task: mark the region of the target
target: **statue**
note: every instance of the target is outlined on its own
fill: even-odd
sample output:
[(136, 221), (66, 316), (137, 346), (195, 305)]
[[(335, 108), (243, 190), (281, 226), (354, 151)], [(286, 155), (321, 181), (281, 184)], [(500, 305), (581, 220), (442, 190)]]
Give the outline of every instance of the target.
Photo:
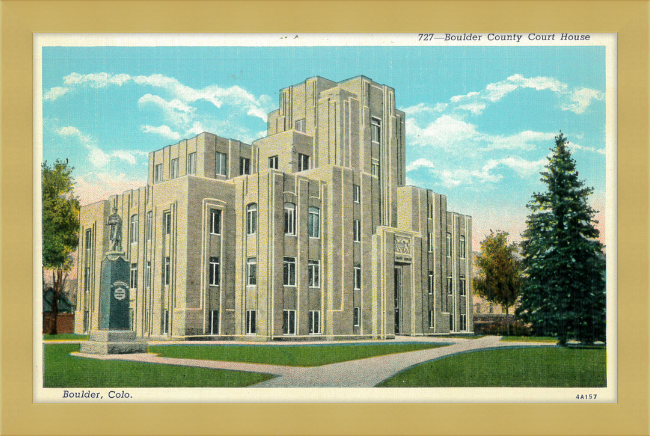
[(117, 213), (117, 208), (113, 208), (113, 212), (108, 218), (107, 226), (111, 227), (110, 228), (109, 236), (110, 238), (110, 251), (122, 251), (121, 238), (122, 240), (122, 221), (121, 217)]

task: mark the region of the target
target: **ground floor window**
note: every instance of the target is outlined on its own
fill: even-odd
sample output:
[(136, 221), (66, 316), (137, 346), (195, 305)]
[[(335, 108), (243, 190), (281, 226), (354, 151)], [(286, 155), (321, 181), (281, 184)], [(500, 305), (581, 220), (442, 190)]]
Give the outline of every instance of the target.
[(85, 311), (84, 312), (83, 327), (83, 331), (86, 332), (88, 332), (89, 328), (89, 311), (87, 310)]
[(428, 313), (430, 315), (428, 316), (429, 322), (429, 328), (433, 328), (434, 326), (434, 313), (431, 309)]
[(130, 322), (130, 326), (131, 330), (134, 330), (135, 322), (134, 309), (130, 307), (129, 312)]
[(211, 310), (210, 313), (210, 334), (214, 335), (218, 334), (219, 330), (219, 311), (217, 310)]
[(450, 331), (454, 331), (454, 318), (453, 314), (450, 314), (449, 323), (449, 329)]
[(320, 311), (310, 311), (309, 314), (309, 334), (317, 334), (321, 333), (320, 330)]
[(461, 331), (465, 331), (467, 330), (466, 319), (466, 314), (460, 314), (460, 316), (459, 323), (460, 321), (459, 330)]
[(358, 307), (354, 307), (353, 312), (353, 326), (355, 326), (355, 327), (360, 325), (360, 308)]
[(254, 310), (248, 310), (250, 311), (246, 311), (246, 334), (256, 334), (256, 311)]
[(162, 334), (167, 335), (169, 334), (169, 310), (165, 309), (163, 312), (162, 327)]
[(283, 310), (283, 334), (288, 335), (292, 335), (296, 334), (296, 314), (295, 310)]

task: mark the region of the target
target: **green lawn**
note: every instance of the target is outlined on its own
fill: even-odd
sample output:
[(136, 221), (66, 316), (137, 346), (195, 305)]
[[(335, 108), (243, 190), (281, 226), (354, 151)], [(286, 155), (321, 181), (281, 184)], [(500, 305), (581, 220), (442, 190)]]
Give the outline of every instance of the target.
[(79, 351), (79, 344), (45, 344), (44, 349), (44, 387), (65, 387), (74, 388), (97, 387), (240, 387), (252, 385), (273, 378), (273, 375), (223, 370), (218, 370), (167, 365), (120, 361), (105, 361), (69, 356), (70, 352)]
[(479, 339), (484, 337), (484, 335), (466, 334), (452, 334), (448, 335), (442, 335), (439, 337), (444, 338), (451, 338), (470, 339)]
[(342, 345), (176, 345), (150, 346), (149, 351), (164, 357), (256, 363), (279, 365), (311, 367), (390, 354), (440, 347), (446, 344), (420, 343), (412, 344), (364, 344)]
[(606, 387), (606, 349), (571, 349), (551, 347), (532, 348), (506, 349), (481, 351), (455, 355), (419, 365), (405, 371), (381, 383), (377, 387)]
[(510, 342), (532, 342), (553, 343), (557, 343), (558, 339), (553, 337), (541, 336), (538, 337), (534, 336), (503, 336), (501, 341)]
[(82, 335), (67, 333), (61, 333), (63, 334), (58, 334), (54, 335), (46, 334), (43, 335), (43, 340), (47, 341), (50, 340), (74, 340), (85, 341), (89, 339), (89, 335)]

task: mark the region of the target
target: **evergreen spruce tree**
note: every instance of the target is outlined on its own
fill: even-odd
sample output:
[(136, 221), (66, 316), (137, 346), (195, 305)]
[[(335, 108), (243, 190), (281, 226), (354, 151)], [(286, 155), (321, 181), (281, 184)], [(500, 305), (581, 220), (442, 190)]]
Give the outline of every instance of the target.
[(541, 179), (548, 189), (543, 193), (535, 193), (527, 206), (531, 213), (527, 220), (527, 227), (523, 235), (522, 249), (524, 258), (523, 262), (526, 279), (522, 290), (521, 303), (517, 313), (524, 321), (531, 322), (537, 335), (557, 335), (560, 345), (566, 345), (568, 337), (574, 337), (583, 343), (592, 343), (596, 340), (604, 340), (605, 328), (605, 264), (602, 244), (598, 240), (599, 232), (595, 227), (594, 210), (588, 205), (588, 198), (594, 190), (584, 186), (584, 182), (579, 180), (575, 162), (571, 157), (566, 137), (561, 133), (555, 138), (556, 144)]

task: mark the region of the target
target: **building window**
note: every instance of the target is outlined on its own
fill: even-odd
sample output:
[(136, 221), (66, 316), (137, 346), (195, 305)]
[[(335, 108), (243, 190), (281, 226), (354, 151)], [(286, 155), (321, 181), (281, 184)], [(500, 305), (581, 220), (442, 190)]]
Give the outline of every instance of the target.
[(465, 258), (466, 252), (465, 236), (460, 236), (459, 241), (459, 257), (461, 258)]
[(380, 168), (379, 163), (373, 162), (371, 166), (371, 174), (374, 176), (379, 177), (380, 175)]
[(86, 257), (87, 259), (91, 257), (92, 249), (92, 229), (87, 229), (85, 233), (85, 241)]
[(306, 119), (303, 118), (295, 121), (295, 130), (301, 132), (305, 133), (306, 131)]
[(430, 315), (428, 316), (429, 322), (429, 328), (433, 328), (434, 326), (434, 312), (431, 310), (430, 309), (428, 313)]
[(257, 223), (257, 204), (249, 204), (247, 207), (247, 234), (252, 235), (256, 233)]
[(221, 233), (221, 221), (222, 211), (218, 209), (211, 209), (210, 214), (210, 233), (213, 234), (217, 235)]
[(360, 326), (360, 308), (358, 307), (354, 307), (353, 312), (353, 326), (358, 327), (356, 326)]
[(285, 286), (296, 286), (296, 257), (284, 257), (283, 274), (283, 282)]
[(433, 294), (434, 282), (433, 278), (434, 278), (433, 272), (430, 271), (428, 275), (428, 294)]
[(145, 288), (149, 289), (151, 286), (151, 261), (147, 261), (145, 273)]
[(215, 174), (217, 175), (226, 176), (227, 174), (227, 155), (226, 153), (216, 152), (215, 157)]
[(459, 319), (459, 331), (465, 331), (467, 330), (466, 315), (467, 314), (460, 314)]
[(360, 220), (354, 219), (353, 222), (353, 238), (354, 242), (360, 242), (361, 240), (361, 225)]
[(314, 238), (320, 238), (320, 209), (316, 207), (310, 207), (309, 212), (308, 227), (309, 237)]
[(283, 334), (288, 335), (296, 335), (296, 314), (295, 310), (283, 310)]
[(452, 295), (453, 293), (453, 281), (451, 276), (448, 276), (447, 279), (447, 291), (449, 295)]
[(89, 328), (89, 311), (85, 309), (84, 313), (83, 326), (83, 330), (84, 332), (88, 332)]
[(176, 159), (172, 159), (170, 165), (170, 178), (173, 179), (178, 177), (178, 158), (174, 158)]
[(429, 219), (433, 219), (433, 216), (434, 208), (433, 204), (428, 204), (428, 209), (427, 207), (428, 213), (428, 215), (427, 213)]
[(284, 203), (284, 228), (285, 234), (290, 235), (296, 235), (296, 208), (295, 204), (291, 203)]
[(153, 216), (152, 211), (148, 211), (147, 214), (146, 218), (145, 231), (145, 236), (147, 241), (151, 241), (152, 237), (153, 220)]
[(170, 257), (168, 256), (164, 258), (163, 273), (163, 279), (164, 285), (169, 285), (170, 283), (171, 270), (170, 263)]
[(465, 296), (466, 294), (466, 282), (465, 277), (461, 276), (459, 279), (459, 295), (461, 296)]
[(256, 311), (254, 310), (250, 310), (246, 311), (246, 334), (256, 334)]
[(137, 278), (138, 270), (137, 263), (131, 263), (130, 270), (130, 288), (133, 288), (131, 289), (137, 288)]
[(133, 243), (137, 243), (138, 241), (138, 215), (133, 215), (132, 217), (131, 215), (130, 230), (130, 242)]
[(157, 183), (158, 182), (162, 182), (163, 180), (163, 168), (162, 164), (159, 164), (155, 165), (154, 177), (154, 181)]
[(195, 152), (188, 154), (187, 165), (187, 174), (190, 175), (195, 175), (196, 173), (196, 152)]
[(257, 263), (256, 258), (248, 258), (247, 261), (247, 286), (254, 286), (257, 284), (256, 281), (256, 277)]
[(240, 175), (248, 175), (251, 173), (250, 170), (250, 159), (246, 158), (240, 158)]
[(449, 324), (449, 329), (450, 331), (454, 331), (455, 330), (454, 325), (454, 318), (453, 314), (451, 314), (449, 315), (450, 319)]
[(359, 265), (355, 265), (354, 268), (354, 289), (356, 290), (361, 289), (361, 268)]
[(360, 199), (361, 195), (360, 186), (358, 185), (353, 185), (353, 202), (356, 203), (360, 203)]
[(220, 274), (219, 261), (219, 257), (210, 257), (209, 262), (209, 286), (218, 286), (220, 283)]
[(371, 141), (374, 143), (380, 143), (381, 131), (381, 120), (377, 118), (372, 117), (371, 120)]
[(277, 155), (275, 156), (273, 156), (269, 157), (269, 168), (272, 169), (276, 169), (276, 171), (279, 167), (279, 159)]
[(89, 267), (85, 267), (84, 274), (84, 292), (86, 298), (90, 290), (90, 280), (91, 268)]
[(447, 257), (451, 257), (452, 253), (452, 238), (451, 233), (447, 232), (446, 237), (446, 247)]
[(434, 250), (434, 237), (432, 232), (429, 232), (428, 235), (428, 250), (429, 252), (433, 252)]
[(210, 334), (215, 335), (217, 335), (219, 331), (219, 311), (217, 310), (211, 310), (210, 313)]
[(171, 234), (172, 223), (171, 220), (171, 213), (166, 211), (163, 215), (163, 225), (165, 234)]
[(319, 334), (321, 333), (320, 328), (320, 311), (309, 311), (309, 317), (308, 328), (309, 334)]
[(316, 260), (308, 260), (308, 283), (310, 288), (320, 288), (320, 261)]
[(170, 310), (166, 309), (163, 311), (162, 328), (162, 334), (166, 335), (169, 334), (169, 311)]
[(304, 154), (299, 153), (298, 156), (298, 171), (304, 171), (309, 169), (310, 168), (309, 163), (309, 156)]

